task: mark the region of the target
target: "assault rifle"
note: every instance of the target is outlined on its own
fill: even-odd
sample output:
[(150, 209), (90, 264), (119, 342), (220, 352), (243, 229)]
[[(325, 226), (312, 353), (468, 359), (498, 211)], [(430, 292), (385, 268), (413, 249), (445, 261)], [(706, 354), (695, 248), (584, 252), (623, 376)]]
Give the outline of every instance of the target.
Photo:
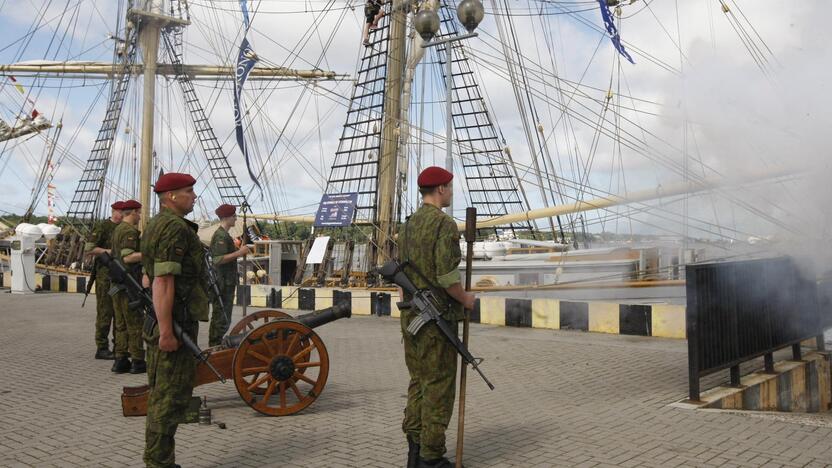
[(87, 299), (89, 295), (96, 280), (97, 274), (97, 268), (98, 262), (97, 257), (93, 262), (92, 269), (88, 280), (86, 285), (84, 298), (82, 302), (82, 308), (84, 307)]
[(209, 247), (203, 246), (204, 250), (204, 260), (208, 285), (210, 289), (213, 293), (222, 310), (224, 310), (224, 306), (218, 285), (217, 274), (213, 264), (213, 256)]
[(434, 321), (442, 334), (473, 369), (477, 372), (492, 391), (494, 387), (478, 367), (483, 362), (483, 358), (474, 358), (452, 329), (450, 324), (443, 318), (436, 306), (437, 300), (429, 289), (419, 290), (403, 271), (403, 265), (394, 260), (390, 260), (376, 270), (384, 279), (401, 287), (404, 291), (412, 296), (412, 300), (408, 302), (400, 302), (396, 304), (400, 308), (414, 308), (419, 313), (411, 322), (407, 328), (407, 332), (415, 336), (424, 325)]
[[(157, 320), (154, 308), (151, 294), (141, 286), (139, 282), (130, 274), (120, 262), (114, 261), (110, 254), (104, 253), (97, 256), (97, 261), (109, 268), (110, 276), (113, 282), (124, 284), (131, 306), (135, 304), (143, 310), (147, 318), (155, 324)], [(223, 382), (225, 382), (225, 378), (209, 361), (206, 355), (202, 352), (198, 346), (176, 321), (172, 320), (173, 327), (175, 336), (182, 344), (196, 359), (204, 364)]]

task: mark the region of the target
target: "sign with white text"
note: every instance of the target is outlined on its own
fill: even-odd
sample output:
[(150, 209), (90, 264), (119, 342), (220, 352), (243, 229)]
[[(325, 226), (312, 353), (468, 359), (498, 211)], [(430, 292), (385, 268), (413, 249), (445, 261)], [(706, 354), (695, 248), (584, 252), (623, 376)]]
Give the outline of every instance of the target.
[(316, 216), (314, 224), (315, 227), (346, 227), (351, 225), (358, 197), (358, 193), (345, 193), (343, 194), (324, 194), (321, 200)]

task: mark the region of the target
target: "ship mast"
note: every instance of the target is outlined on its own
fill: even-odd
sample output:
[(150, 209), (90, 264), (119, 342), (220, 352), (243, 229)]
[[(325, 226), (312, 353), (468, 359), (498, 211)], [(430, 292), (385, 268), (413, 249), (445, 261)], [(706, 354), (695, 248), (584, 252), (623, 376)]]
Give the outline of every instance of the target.
[(379, 265), (393, 256), (392, 239), (395, 234), (394, 212), (399, 195), (398, 172), (397, 167), (399, 146), (400, 122), (402, 111), (402, 81), (404, 73), (406, 28), (406, 15), (405, 0), (394, 0), (391, 9), (389, 45), (384, 100), (384, 114), (382, 126), (382, 136), (381, 149), (378, 164), (378, 197), (377, 224), (375, 247), (378, 251), (374, 262)]
[(139, 195), (142, 206), (141, 211), (141, 225), (139, 229), (143, 230), (150, 217), (150, 187), (151, 183), (153, 159), (155, 96), (157, 61), (161, 29), (173, 26), (187, 26), (191, 21), (184, 20), (161, 14), (161, 3), (156, 4), (148, 7), (158, 11), (135, 9), (130, 9), (127, 14), (129, 20), (140, 25), (139, 34), (139, 39), (142, 51), (144, 68), (142, 123), (142, 130)]

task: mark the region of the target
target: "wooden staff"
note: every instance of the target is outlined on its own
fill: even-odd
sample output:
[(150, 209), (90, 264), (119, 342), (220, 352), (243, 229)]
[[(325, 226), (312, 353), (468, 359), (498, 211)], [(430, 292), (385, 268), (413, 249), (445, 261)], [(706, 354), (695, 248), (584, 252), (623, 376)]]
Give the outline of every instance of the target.
[[(461, 359), (458, 418), (458, 427), (455, 464), (456, 468), (462, 468), (462, 462), (464, 439), (464, 429), (465, 407), (467, 375), (467, 363)], [(466, 223), (464, 235), (467, 246), (466, 257), (465, 291), (470, 293), (472, 278), (472, 271), (473, 249), (476, 236), (476, 207), (468, 207), (466, 210)], [(470, 310), (464, 310), (463, 329), (463, 344), (467, 349), (469, 340), (469, 330)]]
[[(248, 261), (246, 253), (243, 258), (243, 286), (242, 315), (244, 318), (247, 314), (247, 307), (246, 294), (245, 292), (247, 284)], [(249, 206), (246, 202), (242, 202), (241, 209), (243, 216), (243, 230), (241, 238), (241, 245), (248, 245), (247, 240), (248, 240), (247, 221), (247, 213)]]

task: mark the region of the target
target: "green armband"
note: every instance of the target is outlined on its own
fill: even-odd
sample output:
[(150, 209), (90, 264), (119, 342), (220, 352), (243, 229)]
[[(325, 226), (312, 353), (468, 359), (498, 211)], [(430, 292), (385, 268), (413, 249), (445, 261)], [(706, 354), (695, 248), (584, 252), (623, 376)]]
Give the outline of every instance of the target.
[(181, 264), (177, 262), (172, 262), (158, 262), (154, 263), (154, 277), (169, 275), (177, 275), (181, 274), (182, 268)]
[(461, 275), (458, 269), (453, 269), (453, 270), (445, 274), (437, 276), (437, 284), (443, 288), (447, 288), (457, 283), (461, 283)]

